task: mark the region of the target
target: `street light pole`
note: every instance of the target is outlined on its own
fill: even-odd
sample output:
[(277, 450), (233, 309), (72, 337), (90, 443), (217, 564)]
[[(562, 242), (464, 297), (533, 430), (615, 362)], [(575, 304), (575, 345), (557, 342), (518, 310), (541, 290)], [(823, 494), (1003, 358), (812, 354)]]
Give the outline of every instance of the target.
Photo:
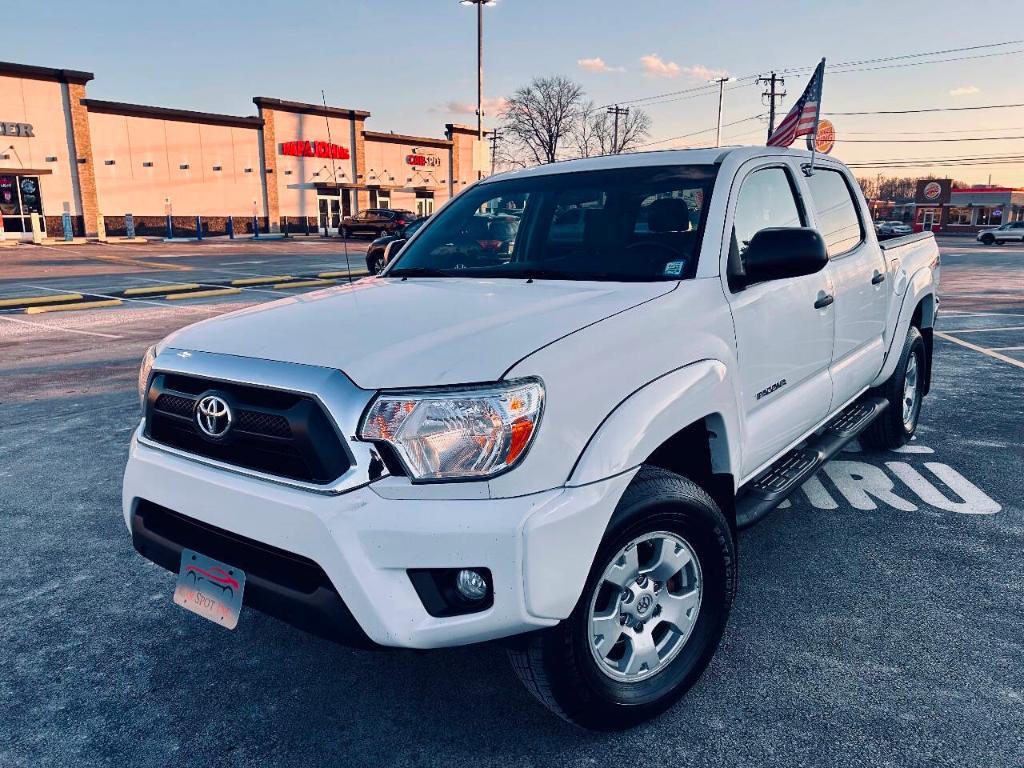
[(477, 12), (477, 96), (478, 140), (482, 142), (484, 137), (483, 122), (483, 6), (494, 4), (495, 0), (460, 0), (460, 4), (467, 6), (475, 5)]
[(708, 81), (713, 84), (717, 83), (719, 87), (718, 114), (716, 137), (716, 147), (721, 147), (721, 136), (723, 108), (724, 84), (731, 81), (733, 78), (726, 76)]

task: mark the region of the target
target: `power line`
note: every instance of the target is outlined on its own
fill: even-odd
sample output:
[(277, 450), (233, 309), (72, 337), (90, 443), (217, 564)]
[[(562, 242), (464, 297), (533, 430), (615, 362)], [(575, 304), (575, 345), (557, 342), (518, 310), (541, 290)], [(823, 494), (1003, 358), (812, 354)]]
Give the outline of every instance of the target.
[(837, 139), (837, 141), (844, 143), (867, 143), (880, 144), (903, 143), (929, 143), (952, 142), (987, 141), (1010, 140), (1019, 140), (1024, 139), (1024, 136), (986, 136), (980, 137), (939, 138), (933, 139)]
[(831, 112), (825, 112), (824, 114), (836, 116), (877, 115), (916, 114), (923, 113), (969, 111), (996, 109), (1017, 108), (1024, 107), (1024, 103), (1016, 103), (1014, 104), (984, 105), (980, 106), (956, 107), (945, 107), (899, 110), (863, 111)]
[[(665, 139), (648, 142), (636, 146), (643, 147), (666, 143), (683, 139), (698, 135), (717, 131), (719, 127), (717, 125), (712, 127)], [(721, 125), (721, 127), (728, 127), (753, 120), (763, 118), (765, 114), (759, 114)]]
[[(829, 74), (837, 73), (841, 68), (935, 56), (1023, 44), (1024, 40), (1012, 40), (987, 44), (892, 56), (842, 62), (831, 65), (828, 70)], [(635, 104), (657, 100), (688, 94), (709, 95), (714, 92), (714, 83), (701, 86), (626, 100), (620, 100), (618, 104)], [(775, 71), (781, 74), (795, 74), (812, 71), (815, 67), (793, 67)], [(737, 77), (737, 81), (756, 81), (760, 74), (756, 73)], [(975, 57), (962, 57), (964, 58), (942, 60), (933, 62), (919, 62), (914, 65), (920, 65), (955, 60), (962, 60)], [(992, 55), (1009, 55), (1016, 52), (1000, 52)], [(614, 106), (610, 104), (601, 107)], [(852, 71), (865, 71), (863, 70), (848, 70)]]

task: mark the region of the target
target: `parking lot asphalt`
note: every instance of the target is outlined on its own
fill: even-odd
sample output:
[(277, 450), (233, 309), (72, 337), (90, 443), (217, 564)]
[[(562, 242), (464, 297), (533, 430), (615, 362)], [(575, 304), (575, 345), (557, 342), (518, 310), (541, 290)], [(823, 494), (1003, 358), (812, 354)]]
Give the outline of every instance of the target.
[[(925, 401), (918, 439), (901, 451), (881, 454), (848, 449), (803, 487), (785, 506), (740, 536), (740, 590), (723, 644), (701, 682), (665, 716), (627, 733), (591, 735), (555, 719), (520, 688), (498, 645), (429, 652), (360, 652), (337, 647), (247, 609), (232, 633), (172, 605), (173, 576), (134, 554), (120, 513), (120, 481), (131, 431), (137, 422), (136, 370), (145, 347), (185, 323), (303, 290), (254, 289), (228, 296), (183, 301), (133, 300), (111, 308), (37, 315), (0, 313), (0, 716), (0, 766), (576, 766), (603, 765), (758, 766), (1024, 766), (1024, 444), (1024, 247), (985, 248), (965, 239), (942, 242), (942, 300), (932, 394)], [(338, 241), (181, 247), (153, 246), (130, 254), (137, 264), (95, 258), (95, 245), (53, 254), (0, 252), (0, 298), (38, 290), (105, 293), (149, 280), (215, 282), (234, 275), (310, 274), (339, 267)]]

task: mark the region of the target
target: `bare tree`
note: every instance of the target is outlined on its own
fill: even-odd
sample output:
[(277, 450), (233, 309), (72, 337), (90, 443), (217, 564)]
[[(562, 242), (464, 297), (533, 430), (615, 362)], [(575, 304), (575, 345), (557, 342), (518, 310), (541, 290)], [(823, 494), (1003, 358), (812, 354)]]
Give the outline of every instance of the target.
[(637, 108), (630, 108), (628, 112), (619, 119), (617, 141), (616, 137), (614, 116), (603, 109), (591, 116), (593, 124), (593, 133), (599, 154), (615, 154), (635, 150), (650, 135), (651, 119), (647, 113)]
[(508, 100), (501, 130), (509, 141), (520, 148), (528, 161), (538, 164), (554, 162), (564, 153), (564, 145), (572, 136), (583, 106), (583, 87), (562, 75), (544, 78), (534, 78), (528, 85), (517, 90)]

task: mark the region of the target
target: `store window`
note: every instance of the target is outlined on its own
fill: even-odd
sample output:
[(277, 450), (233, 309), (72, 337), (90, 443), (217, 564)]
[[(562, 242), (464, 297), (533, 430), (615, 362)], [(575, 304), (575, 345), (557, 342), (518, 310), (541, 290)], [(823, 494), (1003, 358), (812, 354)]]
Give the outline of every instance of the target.
[(391, 200), (389, 192), (377, 192), (377, 200), (375, 207), (386, 209), (391, 209)]
[(948, 213), (948, 225), (971, 225), (971, 209), (966, 207), (951, 207)]
[(979, 226), (996, 226), (1002, 224), (1002, 209), (999, 207), (993, 207), (983, 206), (975, 209), (976, 213), (975, 224)]

